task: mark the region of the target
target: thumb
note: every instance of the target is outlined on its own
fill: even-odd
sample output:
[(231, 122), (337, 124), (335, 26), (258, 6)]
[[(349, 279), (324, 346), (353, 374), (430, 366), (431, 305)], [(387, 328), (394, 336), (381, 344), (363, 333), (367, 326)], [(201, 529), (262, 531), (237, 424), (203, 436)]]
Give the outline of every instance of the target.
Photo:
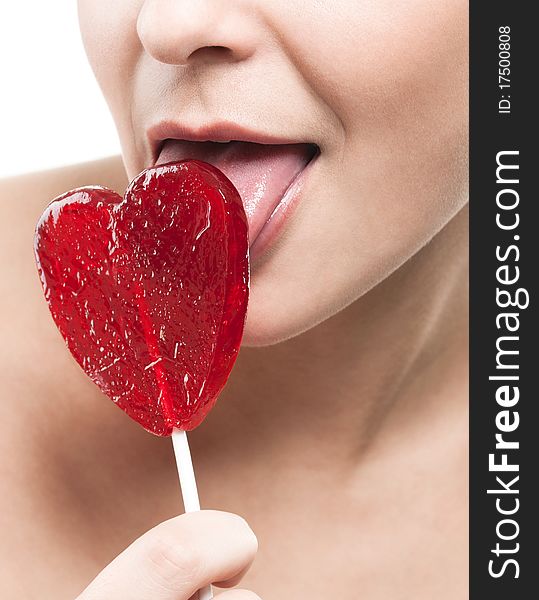
[(219, 582), (224, 587), (230, 582), (236, 583), (241, 575), (248, 569), (254, 558), (257, 548), (256, 538), (244, 519), (230, 513), (206, 510), (182, 515), (160, 524), (136, 540), (104, 569), (80, 596), (77, 600), (108, 600), (115, 598), (127, 600), (187, 600), (199, 589), (213, 582)]

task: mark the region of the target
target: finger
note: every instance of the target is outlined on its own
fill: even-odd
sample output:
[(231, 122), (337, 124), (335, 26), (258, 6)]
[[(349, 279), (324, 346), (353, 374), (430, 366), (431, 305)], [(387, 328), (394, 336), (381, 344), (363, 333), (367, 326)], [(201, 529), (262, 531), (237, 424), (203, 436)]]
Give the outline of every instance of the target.
[(242, 518), (230, 513), (208, 510), (185, 514), (160, 524), (139, 538), (104, 569), (81, 595), (78, 600), (109, 600), (114, 597), (126, 600), (188, 600), (198, 589), (215, 581), (226, 584), (248, 569), (257, 551), (257, 542), (253, 532)]

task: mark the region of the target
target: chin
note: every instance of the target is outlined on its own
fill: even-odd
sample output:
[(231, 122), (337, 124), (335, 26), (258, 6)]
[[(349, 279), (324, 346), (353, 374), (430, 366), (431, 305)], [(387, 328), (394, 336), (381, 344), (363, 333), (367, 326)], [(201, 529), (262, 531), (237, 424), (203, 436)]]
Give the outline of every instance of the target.
[(297, 310), (285, 303), (280, 302), (274, 303), (267, 301), (258, 302), (252, 295), (248, 310), (242, 342), (242, 346), (249, 347), (262, 347), (274, 345), (296, 336), (314, 326), (320, 319), (311, 319), (304, 309)]
[(356, 298), (351, 298), (345, 302), (323, 294), (317, 296), (316, 290), (306, 294), (301, 290), (290, 291), (290, 294), (276, 291), (274, 286), (264, 292), (254, 286), (251, 291), (242, 343), (243, 347), (264, 347), (274, 345), (286, 341), (314, 328), (334, 315)]
[(293, 319), (288, 318), (280, 319), (276, 319), (272, 314), (265, 311), (259, 310), (250, 306), (248, 310), (246, 322), (242, 342), (242, 346), (247, 347), (262, 347), (274, 345), (286, 340), (299, 334), (302, 330), (294, 325)]

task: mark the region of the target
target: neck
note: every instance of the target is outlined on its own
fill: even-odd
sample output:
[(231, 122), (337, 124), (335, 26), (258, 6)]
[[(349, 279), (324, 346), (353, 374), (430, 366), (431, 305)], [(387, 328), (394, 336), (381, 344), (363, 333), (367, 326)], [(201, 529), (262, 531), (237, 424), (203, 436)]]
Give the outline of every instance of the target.
[[(215, 449), (215, 454), (228, 453), (244, 458), (259, 456), (258, 448), (271, 446), (277, 455), (287, 452), (307, 462), (314, 461), (319, 467), (325, 459), (335, 467), (336, 462), (357, 462), (359, 456), (404, 433), (402, 428), (432, 427), (462, 404), (466, 397), (467, 331), (467, 213), (463, 211), (413, 258), (381, 284), (335, 316), (300, 336), (271, 347), (242, 349), (230, 381), (205, 425), (192, 435), (195, 445)], [(441, 419), (433, 419), (433, 410)]]

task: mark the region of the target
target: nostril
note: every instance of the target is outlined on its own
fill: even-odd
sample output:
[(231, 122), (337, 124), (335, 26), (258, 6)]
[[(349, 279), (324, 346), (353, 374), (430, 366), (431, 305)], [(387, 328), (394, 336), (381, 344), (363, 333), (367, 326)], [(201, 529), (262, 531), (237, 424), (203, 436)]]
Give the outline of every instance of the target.
[(233, 52), (229, 47), (216, 45), (214, 46), (205, 46), (197, 49), (189, 55), (189, 60), (204, 62), (227, 62), (236, 60)]

